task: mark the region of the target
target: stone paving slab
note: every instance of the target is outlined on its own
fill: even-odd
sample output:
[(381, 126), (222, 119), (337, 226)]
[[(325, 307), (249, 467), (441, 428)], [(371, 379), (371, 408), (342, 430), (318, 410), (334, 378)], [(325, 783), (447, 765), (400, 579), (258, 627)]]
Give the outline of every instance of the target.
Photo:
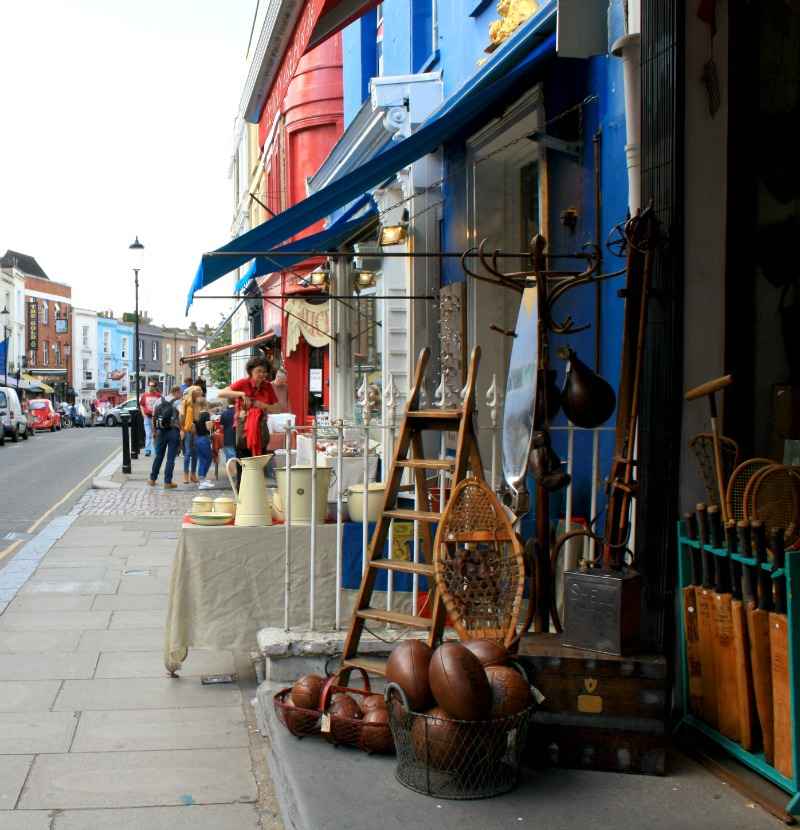
[[(53, 830), (54, 824), (54, 820), (49, 811), (14, 811), (14, 812), (3, 813), (2, 830)], [(99, 829), (100, 825), (94, 825)]]
[(93, 610), (134, 611), (148, 610), (166, 612), (169, 602), (168, 596), (161, 594), (152, 595), (127, 594), (123, 595), (100, 595), (95, 597), (91, 606)]
[(38, 597), (32, 596), (18, 597), (9, 604), (9, 612), (17, 611), (22, 612), (65, 611), (87, 611), (92, 610), (92, 605), (95, 600), (93, 596), (82, 595), (74, 596), (42, 596)]
[(59, 545), (50, 550), (43, 558), (41, 564), (49, 567), (54, 566), (67, 567), (92, 565), (98, 562), (104, 562), (110, 564), (114, 561), (112, 554), (113, 546), (90, 548), (66, 548)]
[[(134, 809), (72, 810), (57, 814), (52, 830), (102, 830), (107, 827), (116, 830), (211, 830), (260, 830), (261, 826), (256, 809), (250, 805), (199, 805), (187, 807), (147, 807)], [(46, 830), (50, 824), (38, 825), (30, 824), (30, 830)], [(28, 830), (27, 825), (12, 825), (8, 830)]]
[(245, 749), (187, 750), (152, 752), (122, 752), (43, 755), (37, 756), (20, 802), (20, 809), (51, 809), (100, 808), (205, 804), (256, 801), (256, 790), (251, 768), (250, 753)]
[[(163, 650), (155, 651), (107, 653), (101, 653), (94, 677), (104, 678), (166, 677), (167, 673), (164, 664)], [(180, 672), (182, 678), (196, 677), (207, 674), (218, 674), (235, 672), (235, 662), (233, 654), (227, 651), (218, 651), (190, 649), (187, 660), (183, 663)]]
[[(68, 752), (78, 720), (74, 712), (31, 712), (29, 713), (0, 713), (0, 755), (12, 755), (50, 753), (63, 753)], [(0, 819), (0, 827), (4, 826)]]
[(71, 752), (112, 752), (121, 751), (199, 749), (248, 747), (249, 739), (241, 706), (225, 707), (131, 711), (83, 711)]
[(146, 534), (142, 532), (132, 532), (120, 531), (106, 527), (98, 528), (87, 528), (71, 528), (60, 540), (60, 546), (64, 548), (105, 548), (122, 545), (129, 546), (143, 546), (146, 542)]
[(0, 654), (66, 652), (76, 650), (82, 634), (78, 631), (38, 631), (34, 632), (0, 631)]
[(61, 686), (61, 680), (45, 680), (41, 681), (0, 681), (0, 712), (19, 712), (46, 711), (50, 709)]
[(116, 610), (112, 612), (109, 630), (128, 629), (158, 628), (163, 630), (165, 626), (166, 613), (161, 614), (154, 610)]
[(73, 710), (94, 710), (151, 709), (236, 706), (241, 704), (241, 693), (237, 685), (216, 685), (204, 686), (194, 678), (138, 678), (134, 679), (113, 679), (71, 680), (65, 681), (53, 708), (54, 711)]
[(77, 649), (81, 651), (103, 652), (108, 651), (114, 652), (119, 651), (147, 651), (164, 648), (164, 634), (157, 629), (147, 629), (142, 631), (118, 629), (114, 631), (86, 631), (80, 637)]
[(142, 554), (138, 554), (128, 555), (126, 561), (126, 568), (133, 568), (171, 567), (175, 557), (176, 550), (174, 547), (169, 551), (148, 551)]
[[(130, 594), (158, 594), (167, 595), (169, 592), (169, 578), (151, 574), (149, 575), (133, 575), (127, 576), (123, 575), (119, 583), (118, 593), (121, 595)], [(96, 593), (115, 593), (115, 591), (109, 591), (99, 592)]]
[(111, 618), (111, 612), (105, 611), (55, 611), (23, 612), (13, 611), (9, 609), (0, 618), (0, 630), (15, 630), (24, 631), (47, 630), (76, 630), (107, 629)]
[(84, 595), (107, 594), (115, 594), (120, 586), (120, 580), (117, 578), (107, 580), (87, 581), (55, 582), (29, 582), (22, 587), (18, 594), (25, 596), (45, 594), (77, 594)]
[[(19, 795), (27, 776), (33, 759), (33, 755), (20, 755), (0, 756), (0, 811), (13, 810), (17, 802)], [(0, 827), (5, 828), (5, 816), (0, 821)]]
[(14, 654), (0, 654), (0, 677), (7, 681), (86, 679), (93, 677), (99, 657), (98, 653), (86, 651), (49, 654), (30, 653)]
[(106, 580), (121, 576), (122, 565), (119, 563), (104, 565), (61, 567), (53, 567), (43, 563), (31, 578), (30, 583), (51, 582), (66, 582), (83, 581)]

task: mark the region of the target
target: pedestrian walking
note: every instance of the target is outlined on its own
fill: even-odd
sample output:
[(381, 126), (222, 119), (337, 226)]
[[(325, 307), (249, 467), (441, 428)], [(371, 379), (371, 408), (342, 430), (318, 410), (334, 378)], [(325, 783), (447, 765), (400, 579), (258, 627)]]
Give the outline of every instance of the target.
[(155, 380), (151, 380), (148, 386), (148, 390), (143, 393), (139, 400), (139, 405), (144, 419), (145, 439), (145, 455), (150, 457), (153, 447), (153, 417), (154, 411), (161, 401), (162, 397)]
[(151, 487), (156, 485), (162, 463), (166, 453), (166, 464), (164, 474), (164, 489), (173, 489), (178, 486), (172, 481), (176, 456), (180, 441), (179, 417), (174, 400), (180, 396), (180, 387), (175, 386), (171, 391), (169, 396), (161, 399), (154, 412), (153, 419), (153, 426), (155, 434), (155, 455), (148, 483)]
[(200, 399), (196, 406), (197, 414), (195, 420), (195, 440), (199, 478), (198, 489), (209, 489), (213, 487), (213, 483), (207, 479), (212, 460), (212, 450), (209, 426), (211, 418), (205, 399)]
[(202, 391), (199, 386), (190, 386), (183, 395), (181, 413), (181, 441), (184, 458), (184, 483), (198, 482), (197, 473), (196, 433), (195, 414), (197, 403), (202, 396)]
[(233, 403), (229, 403), (220, 416), (220, 424), (222, 428), (223, 439), (222, 444), (222, 449), (226, 464), (232, 458), (236, 457), (236, 432), (235, 409)]

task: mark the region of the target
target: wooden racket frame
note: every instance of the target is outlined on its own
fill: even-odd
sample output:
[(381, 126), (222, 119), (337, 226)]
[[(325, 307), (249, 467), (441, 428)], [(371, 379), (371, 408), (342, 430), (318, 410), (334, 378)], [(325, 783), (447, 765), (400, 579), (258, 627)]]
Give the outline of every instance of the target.
[(794, 518), (793, 522), (789, 525), (771, 523), (772, 526), (783, 526), (785, 535), (785, 543), (790, 546), (797, 541), (800, 530), (800, 467), (780, 464), (773, 464), (752, 478), (748, 488), (752, 482), (752, 491), (750, 495), (750, 508), (752, 519), (761, 522), (767, 521), (763, 514), (759, 515), (756, 508), (758, 489), (766, 478), (771, 474), (786, 471), (793, 485), (792, 494)]
[[(767, 466), (777, 463), (772, 459), (761, 457), (753, 457), (743, 461), (735, 468), (730, 477), (726, 488), (725, 505), (729, 519), (740, 520), (745, 519), (749, 520), (749, 516), (743, 515), (736, 515), (733, 506), (732, 498), (734, 491), (734, 486), (742, 473), (746, 466), (756, 462), (763, 462), (761, 466), (751, 473), (750, 478)], [(744, 495), (743, 500), (742, 507), (744, 507)], [(747, 485), (744, 486), (746, 491)]]
[[(449, 620), (461, 640), (484, 639), (502, 642), (507, 649), (518, 639), (517, 628), (522, 607), (526, 575), (523, 545), (514, 530), (503, 507), (490, 487), (481, 478), (472, 477), (462, 480), (453, 490), (444, 513), (438, 525), (433, 548), (433, 560), (435, 581), (448, 614)], [(459, 542), (493, 542), (510, 545), (520, 576), (513, 601), (513, 618), (506, 629), (469, 629), (464, 626), (446, 584), (440, 550), (445, 546)], [(495, 532), (480, 531), (457, 532), (455, 538), (442, 538), (448, 526), (448, 514), (458, 502), (461, 492), (468, 487), (481, 489), (492, 507), (495, 518)], [(532, 591), (528, 602), (535, 601)]]
[[(736, 441), (726, 436), (720, 435), (719, 437), (720, 451), (722, 456), (723, 446), (733, 450), (734, 454), (734, 460), (731, 469), (731, 476), (739, 464), (739, 447)], [(714, 474), (715, 460), (713, 448), (714, 434), (711, 432), (702, 432), (696, 434), (689, 440), (688, 445), (697, 459), (697, 453), (694, 449), (695, 444), (701, 439), (710, 441), (712, 446), (712, 453), (711, 457), (712, 465), (712, 475)], [(717, 495), (718, 487), (715, 487), (715, 491), (710, 490), (705, 475), (701, 469), (701, 476), (706, 489), (706, 493), (709, 498), (709, 503), (716, 504), (714, 497)], [(721, 503), (725, 500), (726, 492), (718, 492), (718, 497)], [(722, 470), (724, 475), (725, 466), (723, 463)], [(702, 466), (698, 462), (698, 467)], [(726, 512), (730, 513), (729, 508)]]

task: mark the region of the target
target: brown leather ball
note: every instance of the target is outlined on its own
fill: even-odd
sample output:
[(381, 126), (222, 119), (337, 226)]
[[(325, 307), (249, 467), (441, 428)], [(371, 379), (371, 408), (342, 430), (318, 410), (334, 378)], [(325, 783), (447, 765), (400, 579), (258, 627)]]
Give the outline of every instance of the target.
[(315, 674), (309, 674), (298, 679), (292, 687), (291, 697), (295, 705), (307, 709), (318, 709), (321, 696), (326, 680), (320, 676)]
[(429, 667), (432, 655), (430, 647), (424, 642), (417, 640), (406, 640), (395, 646), (391, 653), (386, 666), (386, 681), (398, 684), (406, 694), (411, 710), (419, 712), (429, 708), (433, 702), (429, 680)]
[(365, 716), (368, 713), (375, 710), (387, 710), (387, 705), (382, 695), (377, 694), (373, 694), (361, 699), (360, 707)]
[(330, 731), (323, 734), (330, 743), (352, 745), (356, 745), (358, 741), (359, 728), (349, 721), (361, 719), (362, 715), (360, 708), (353, 698), (346, 694), (339, 692), (328, 708), (327, 712), (330, 717)]
[(440, 646), (434, 653), (429, 666), (429, 679), (431, 689), (437, 702), (451, 717), (461, 720), (481, 720), (487, 716), (491, 706), (492, 696), (485, 670), (477, 657), (460, 643), (448, 642)]
[(471, 651), (479, 660), (484, 667), (499, 665), (503, 665), (507, 662), (509, 655), (505, 647), (496, 641), (481, 639), (476, 639), (463, 642), (464, 647)]
[(455, 771), (463, 761), (463, 748), (466, 726), (450, 719), (445, 711), (440, 707), (434, 707), (424, 714), (428, 717), (415, 717), (411, 732), (412, 744), (417, 759), (424, 764), (443, 771)]
[(389, 754), (394, 753), (394, 743), (389, 724), (389, 714), (387, 708), (374, 708), (364, 715), (361, 733), (361, 748), (368, 753)]
[(506, 717), (520, 713), (532, 704), (533, 698), (530, 687), (526, 679), (516, 670), (507, 666), (491, 666), (486, 669), (486, 675), (490, 684), (492, 698), (491, 709), (491, 715), (492, 719)]
[(316, 731), (318, 717), (311, 715), (297, 709), (296, 704), (293, 700), (291, 694), (283, 699), (284, 707), (282, 711), (285, 724), (290, 733), (296, 736), (303, 736), (311, 734)]

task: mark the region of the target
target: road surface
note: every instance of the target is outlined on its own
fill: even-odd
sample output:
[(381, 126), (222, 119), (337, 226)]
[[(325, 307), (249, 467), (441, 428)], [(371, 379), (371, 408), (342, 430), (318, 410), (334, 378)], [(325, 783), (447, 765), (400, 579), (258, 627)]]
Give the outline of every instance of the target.
[(52, 517), (68, 512), (74, 503), (91, 483), (91, 478), (71, 494), (72, 490), (116, 450), (121, 448), (121, 428), (94, 427), (81, 429), (75, 428), (54, 433), (40, 432), (32, 439), (12, 443), (7, 437), (5, 447), (0, 447), (0, 553), (17, 538), (7, 534), (24, 533), (42, 516), (70, 492), (71, 496), (52, 513)]

